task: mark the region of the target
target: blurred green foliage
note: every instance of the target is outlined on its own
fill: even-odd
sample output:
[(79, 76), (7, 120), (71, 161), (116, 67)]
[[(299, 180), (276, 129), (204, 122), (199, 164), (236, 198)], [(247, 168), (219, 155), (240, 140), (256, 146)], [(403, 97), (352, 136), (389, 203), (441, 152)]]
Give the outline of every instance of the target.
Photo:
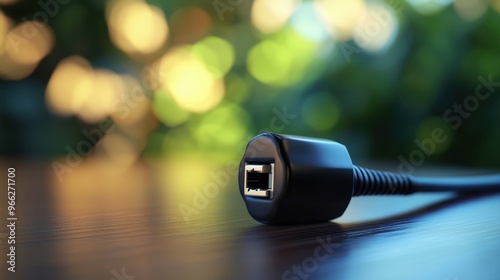
[[(499, 87), (495, 86), (487, 100), (480, 100), (476, 109), (461, 120), (460, 126), (454, 130), (455, 122), (444, 116), (456, 104), (462, 104), (482, 84), (478, 77), (500, 82), (498, 67), (500, 59), (500, 16), (496, 0), (474, 19), (460, 14), (460, 4), (452, 3), (430, 12), (438, 1), (425, 1), (430, 6), (415, 6), (414, 1), (387, 1), (397, 19), (395, 28), (385, 47), (376, 51), (365, 50), (353, 39), (339, 40), (317, 30), (319, 20), (314, 21), (309, 8), (293, 15), (283, 27), (269, 33), (259, 31), (252, 23), (252, 1), (223, 1), (223, 17), (216, 1), (165, 1), (155, 0), (146, 2), (162, 9), (169, 24), (170, 34), (163, 51), (186, 45), (205, 65), (213, 66), (209, 71), (223, 78), (224, 98), (206, 112), (191, 112), (181, 106), (163, 89), (146, 89), (152, 102), (152, 111), (160, 124), (148, 134), (142, 153), (149, 157), (166, 156), (185, 153), (200, 153), (223, 161), (238, 157), (247, 140), (260, 131), (273, 129), (278, 132), (328, 138), (344, 143), (357, 159), (369, 158), (379, 160), (396, 161), (399, 155), (406, 157), (418, 147), (414, 141), (430, 138), (434, 128), (442, 128), (448, 136), (447, 142), (436, 145), (436, 151), (425, 159), (425, 164), (441, 164), (500, 167), (500, 108)], [(49, 112), (44, 97), (49, 78), (59, 62), (68, 56), (77, 55), (84, 57), (96, 68), (104, 68), (140, 79), (143, 68), (159, 57), (162, 52), (143, 60), (134, 60), (111, 42), (106, 19), (106, 2), (72, 0), (47, 22), (56, 37), (54, 48), (39, 64), (32, 74), (18, 81), (0, 80), (0, 153), (5, 156), (51, 157), (64, 155), (66, 145), (73, 146), (84, 137), (80, 130), (94, 128), (97, 124), (87, 123), (75, 117), (62, 117)], [(14, 4), (1, 6), (1, 11), (18, 24), (41, 9), (35, 1), (20, 1)], [(196, 7), (208, 14), (208, 22), (199, 17), (188, 18), (185, 7)], [(284, 112), (294, 117), (282, 120)], [(198, 83), (195, 76), (190, 82)]]

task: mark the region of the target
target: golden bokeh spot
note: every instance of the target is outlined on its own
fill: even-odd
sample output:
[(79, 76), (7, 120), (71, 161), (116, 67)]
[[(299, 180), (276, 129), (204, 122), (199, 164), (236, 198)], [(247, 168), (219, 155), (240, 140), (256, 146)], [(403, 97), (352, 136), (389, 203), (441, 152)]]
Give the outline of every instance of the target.
[(85, 82), (92, 73), (93, 69), (89, 62), (85, 58), (78, 56), (71, 56), (60, 61), (53, 73), (49, 81), (46, 92), (46, 101), (49, 108), (54, 112), (63, 115), (72, 115), (79, 111), (84, 100), (84, 96), (78, 97), (77, 95), (78, 87), (85, 83)]
[(145, 56), (153, 54), (162, 48), (167, 40), (169, 32), (167, 21), (162, 11), (158, 8), (138, 0), (127, 0), (125, 1), (111, 1), (108, 7), (107, 18), (109, 32), (111, 40), (119, 49), (132, 56)]
[(36, 68), (38, 64), (25, 65), (19, 64), (4, 52), (0, 54), (0, 77), (10, 80), (20, 80), (25, 78), (32, 74)]
[(288, 20), (291, 17), (297, 6), (302, 1), (298, 0), (282, 0), (278, 1), (260, 0), (254, 0), (251, 11), (251, 21), (255, 28), (264, 33), (268, 33), (275, 32), (282, 28)]
[(191, 112), (202, 113), (208, 111), (219, 103), (222, 99), (224, 95), (224, 84), (222, 79), (216, 76), (208, 70), (205, 64), (192, 54), (188, 47), (179, 47), (170, 51), (163, 56), (158, 63), (158, 72), (161, 73), (161, 87), (170, 93), (179, 106)]
[(151, 103), (143, 89), (135, 78), (131, 76), (126, 75), (121, 78), (121, 82), (116, 83), (118, 97), (113, 104), (111, 111), (111, 116), (115, 123), (121, 126), (129, 126), (141, 123), (141, 122), (147, 118), (151, 109)]
[(354, 29), (353, 36), (354, 40), (358, 46), (369, 52), (379, 52), (387, 49), (393, 42), (399, 30), (399, 21), (393, 8), (387, 4), (380, 2), (374, 2), (366, 5), (366, 10), (361, 14), (359, 16)]
[(36, 64), (52, 50), (54, 42), (54, 36), (52, 30), (41, 22), (33, 21), (25, 21), (13, 28), (7, 35), (5, 46), (5, 50), (12, 60), (19, 64), (26, 65), (31, 65)]
[(109, 70), (99, 69), (94, 70), (87, 60), (78, 56), (73, 56), (62, 60), (57, 66), (52, 75), (49, 81), (46, 92), (46, 99), (48, 107), (55, 113), (63, 115), (76, 115), (83, 120), (90, 123), (97, 122), (107, 116), (111, 115), (122, 124), (130, 124), (135, 123), (142, 119), (149, 107), (147, 99), (142, 89), (135, 80), (131, 82), (131, 78), (127, 76), (123, 77)]
[(328, 29), (335, 38), (344, 41), (349, 40), (353, 34), (353, 30), (359, 17), (364, 13), (366, 8), (364, 0), (353, 0), (349, 1), (339, 0), (315, 0), (314, 2), (316, 9), (322, 20), (326, 23), (329, 28)]
[(76, 96), (84, 100), (81, 108), (76, 114), (83, 120), (90, 123), (98, 122), (98, 121), (112, 113), (114, 104), (119, 98), (120, 89), (122, 89), (122, 80), (118, 75), (108, 70), (97, 69), (83, 81), (78, 85)]
[(6, 42), (6, 37), (8, 33), (12, 26), (12, 23), (10, 19), (0, 10), (0, 55), (3, 51), (5, 47), (4, 44), (5, 40)]
[(19, 80), (27, 77), (35, 70), (41, 60), (52, 50), (54, 42), (54, 36), (52, 30), (41, 22), (33, 21), (24, 21), (10, 30), (11, 24), (9, 19), (0, 13), (0, 76), (12, 80)]

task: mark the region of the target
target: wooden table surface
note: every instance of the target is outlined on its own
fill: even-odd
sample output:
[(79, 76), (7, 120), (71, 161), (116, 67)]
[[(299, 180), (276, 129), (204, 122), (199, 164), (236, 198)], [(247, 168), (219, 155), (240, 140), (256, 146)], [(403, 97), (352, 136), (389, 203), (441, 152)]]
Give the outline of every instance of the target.
[[(7, 251), (7, 229), (3, 225), (0, 238), (2, 270), (0, 279), (106, 280), (195, 279), (247, 279), (251, 280), (286, 279), (500, 279), (500, 194), (479, 196), (457, 197), (451, 194), (415, 195), (410, 196), (354, 198), (344, 217), (329, 223), (305, 226), (275, 227), (260, 225), (249, 217), (236, 186), (236, 178), (232, 175), (227, 185), (209, 185), (218, 182), (217, 176), (197, 169), (183, 170), (143, 161), (125, 169), (115, 169), (90, 161), (67, 175), (61, 182), (56, 179), (49, 162), (17, 161), (2, 160), (0, 164), (2, 182), (6, 180), (7, 167), (15, 165), (17, 182), (16, 273), (7, 271), (6, 257)], [(6, 183), (0, 195), (2, 203), (1, 218), (6, 224)], [(185, 172), (180, 180), (169, 180), (178, 172)]]

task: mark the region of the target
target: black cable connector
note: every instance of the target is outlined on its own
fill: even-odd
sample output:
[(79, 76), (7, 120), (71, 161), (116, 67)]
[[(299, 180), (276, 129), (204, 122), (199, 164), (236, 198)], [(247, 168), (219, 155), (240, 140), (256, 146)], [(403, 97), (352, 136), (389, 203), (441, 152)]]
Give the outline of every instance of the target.
[(255, 220), (267, 224), (299, 224), (325, 222), (340, 217), (346, 209), (352, 196), (377, 195), (405, 195), (417, 192), (489, 192), (500, 191), (500, 174), (482, 176), (447, 178), (420, 178), (402, 174), (372, 170), (353, 165), (347, 150), (343, 144), (328, 140), (268, 133), (263, 133), (255, 137), (249, 142), (240, 165), (239, 180), (240, 191), (250, 214)]

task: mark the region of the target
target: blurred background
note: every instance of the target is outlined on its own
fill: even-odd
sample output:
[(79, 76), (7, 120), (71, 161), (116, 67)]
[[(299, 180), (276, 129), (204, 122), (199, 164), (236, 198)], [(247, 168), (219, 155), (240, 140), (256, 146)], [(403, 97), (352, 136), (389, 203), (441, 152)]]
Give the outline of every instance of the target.
[[(17, 168), (19, 264), (22, 279), (111, 279), (119, 270), (146, 280), (164, 274), (169, 279), (235, 279), (250, 272), (259, 272), (248, 259), (259, 260), (280, 274), (302, 256), (294, 246), (293, 232), (282, 239), (272, 229), (260, 245), (249, 242), (260, 229), (249, 216), (236, 188), (237, 166), (250, 137), (265, 131), (333, 139), (346, 145), (354, 162), (393, 170), (404, 164), (406, 171), (417, 171), (432, 166), (451, 167), (457, 175), (467, 168), (500, 169), (500, 51), (500, 0), (182, 0), (38, 0), (0, 0), (0, 173), (11, 167)], [(487, 208), (465, 206), (461, 213), (442, 216), (429, 226), (417, 218), (396, 226), (397, 234), (411, 232), (415, 220), (417, 235), (406, 235), (390, 244), (375, 238), (372, 245), (347, 239), (339, 253), (344, 262), (330, 264), (335, 269), (372, 276), (391, 271), (422, 278), (421, 266), (403, 260), (418, 259), (434, 269), (436, 279), (454, 279), (474, 263), (480, 264), (478, 271), (492, 275), (497, 266), (475, 250), (481, 246), (493, 252), (498, 248), (496, 225), (497, 201), (492, 200)], [(354, 198), (345, 215), (335, 222), (350, 223), (400, 214), (444, 197), (415, 195), (410, 198)], [(322, 231), (348, 236), (331, 224), (332, 229), (311, 231), (311, 244)], [(383, 223), (373, 232), (385, 232), (388, 227)], [(400, 255), (414, 252), (416, 257), (404, 258)], [(383, 257), (397, 251), (392, 260)], [(267, 243), (274, 244), (274, 256)], [(350, 250), (351, 258), (341, 253)], [(371, 262), (375, 255), (381, 262)]]
[(185, 174), (203, 174), (229, 162), (237, 162), (250, 138), (263, 130), (333, 139), (347, 145), (355, 161), (367, 159), (397, 163), (418, 148), (414, 141), (430, 139), (435, 128), (444, 130), (446, 141), (436, 144), (433, 152), (422, 160), (422, 164), (460, 165), (495, 168), (500, 167), (498, 144), (500, 140), (500, 99), (495, 91), (500, 57), (500, 0), (389, 0), (385, 1), (295, 0), (269, 1), (265, 0), (151, 1), (132, 0), (112, 1), (44, 0), (38, 1), (0, 0), (0, 153), (2, 157), (52, 161), (51, 167), (59, 181), (73, 173), (73, 169), (85, 162), (123, 172), (140, 160), (169, 163), (184, 180), (198, 180)]

